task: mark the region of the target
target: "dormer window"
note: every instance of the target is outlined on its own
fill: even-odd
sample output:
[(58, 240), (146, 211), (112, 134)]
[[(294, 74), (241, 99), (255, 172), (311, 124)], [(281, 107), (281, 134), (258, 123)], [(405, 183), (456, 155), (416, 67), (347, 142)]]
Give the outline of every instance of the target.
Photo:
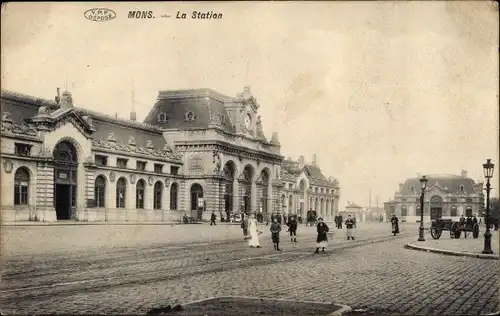
[(411, 186), (410, 187), (410, 193), (415, 193), (415, 189), (413, 185)]
[(31, 149), (32, 145), (30, 145), (19, 143), (15, 143), (15, 154), (23, 156), (30, 156), (31, 152)]
[(161, 113), (158, 115), (157, 122), (160, 123), (165, 123), (167, 121), (167, 117), (166, 113)]
[(464, 185), (460, 185), (460, 189), (459, 187), (460, 191), (460, 192), (464, 192)]

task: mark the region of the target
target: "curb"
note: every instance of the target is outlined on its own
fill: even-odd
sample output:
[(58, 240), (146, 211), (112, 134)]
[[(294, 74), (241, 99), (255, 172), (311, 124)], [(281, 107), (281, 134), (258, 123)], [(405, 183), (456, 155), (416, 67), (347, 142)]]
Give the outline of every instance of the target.
[(496, 260), (500, 260), (500, 256), (493, 254), (481, 254), (466, 252), (462, 252), (440, 249), (427, 247), (417, 246), (411, 243), (409, 243), (404, 247), (407, 249), (429, 252), (437, 253), (447, 255), (478, 258), (483, 259)]

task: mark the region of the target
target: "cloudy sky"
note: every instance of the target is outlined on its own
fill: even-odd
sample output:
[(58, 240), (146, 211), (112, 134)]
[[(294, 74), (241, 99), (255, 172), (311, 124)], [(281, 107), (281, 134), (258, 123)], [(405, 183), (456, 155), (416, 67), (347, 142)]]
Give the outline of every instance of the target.
[[(383, 2), (190, 3), (10, 3), (2, 8), (2, 53), (1, 64), (2, 88), (52, 99), (57, 87), (69, 87), (78, 106), (127, 117), (130, 110), (133, 80), (138, 118), (144, 119), (161, 89), (210, 88), (234, 97), (247, 84), (259, 102), (265, 132), (269, 137), (273, 131), (279, 132), (283, 155), (296, 158), (303, 153), (309, 161), (315, 152), (324, 173), (339, 178), (342, 192), (341, 207), (348, 201), (368, 205), (370, 188), (374, 205), (378, 194), (380, 205), (392, 197), (400, 181), (418, 174), (458, 173), (465, 168), (473, 179), (483, 180), (482, 164), (491, 157), (496, 165), (493, 195), (498, 195), (499, 140), (498, 85), (498, 8), (490, 2)], [(93, 7), (106, 7), (115, 11), (117, 16), (113, 21), (99, 23), (86, 20), (83, 13)], [(177, 11), (190, 13), (194, 10), (224, 13), (221, 20), (175, 20)], [(148, 20), (127, 19), (128, 10), (152, 10), (156, 18)]]

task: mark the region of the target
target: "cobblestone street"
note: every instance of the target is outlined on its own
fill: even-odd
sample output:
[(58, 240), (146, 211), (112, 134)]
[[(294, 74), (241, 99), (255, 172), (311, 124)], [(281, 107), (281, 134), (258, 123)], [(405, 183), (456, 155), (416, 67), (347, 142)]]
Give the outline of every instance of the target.
[[(331, 302), (348, 305), (354, 309), (381, 310), (408, 315), (477, 315), (498, 310), (498, 261), (472, 258), (454, 257), (404, 249), (405, 244), (417, 238), (417, 225), (403, 223), (400, 236), (392, 237), (387, 224), (372, 224), (358, 227), (356, 241), (345, 240), (343, 232), (337, 231), (326, 254), (313, 254), (315, 233), (315, 228), (300, 226), (299, 231), (299, 242), (293, 245), (282, 232), (283, 252), (273, 251), (268, 231), (261, 236), (262, 249), (249, 249), (243, 240), (238, 226), (214, 226), (200, 225), (144, 227), (51, 227), (9, 228), (3, 237), (10, 242), (4, 254), (6, 259), (2, 277), (0, 306), (6, 314), (45, 314), (49, 313), (96, 314), (143, 314), (154, 307), (183, 303), (215, 296), (251, 296)], [(112, 242), (103, 244), (96, 236), (104, 229), (109, 229)], [(45, 242), (33, 237), (41, 232), (49, 240)], [(71, 250), (71, 238), (77, 240), (78, 246)], [(55, 243), (61, 238), (61, 248)], [(75, 229), (73, 237), (68, 229)]]

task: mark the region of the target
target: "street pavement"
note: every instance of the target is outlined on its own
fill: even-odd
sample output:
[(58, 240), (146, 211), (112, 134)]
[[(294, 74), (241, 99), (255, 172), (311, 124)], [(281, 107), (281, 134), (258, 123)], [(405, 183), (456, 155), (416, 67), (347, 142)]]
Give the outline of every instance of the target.
[(476, 315), (498, 310), (498, 282), (499, 269), (497, 261), (462, 257), (452, 257), (406, 249), (404, 245), (417, 238), (417, 226), (413, 224), (401, 224), (401, 235), (391, 236), (389, 224), (361, 224), (356, 233), (356, 241), (346, 241), (344, 232), (332, 229), (335, 233), (325, 254), (314, 254), (315, 228), (299, 226), (299, 243), (293, 244), (282, 234), (282, 252), (274, 252), (267, 227), (261, 238), (262, 249), (249, 249), (238, 226), (228, 225), (134, 226), (10, 227), (2, 229), (3, 257), (2, 281), (0, 288), (0, 305), (4, 313), (11, 314), (143, 314), (152, 308), (175, 304), (182, 304), (209, 297), (234, 295), (330, 302), (348, 305), (354, 309), (358, 308), (410, 315)]

